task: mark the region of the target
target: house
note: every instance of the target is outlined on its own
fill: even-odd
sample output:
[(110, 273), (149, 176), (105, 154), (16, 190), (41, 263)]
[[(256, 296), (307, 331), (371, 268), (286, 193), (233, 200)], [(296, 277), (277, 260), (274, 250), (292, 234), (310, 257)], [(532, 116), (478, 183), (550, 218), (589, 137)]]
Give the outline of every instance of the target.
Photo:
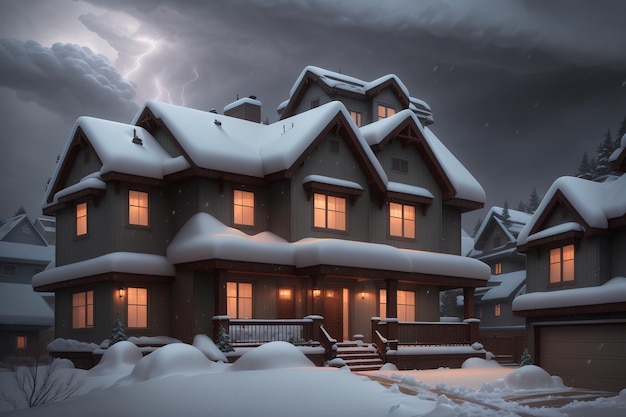
[(0, 223), (0, 360), (10, 360), (6, 357), (24, 352), (36, 347), (40, 340), (41, 333), (51, 327), (54, 321), (49, 294), (39, 294), (33, 291), (31, 281), (33, 276), (44, 269), (54, 258), (54, 246), (48, 245), (46, 240), (24, 213), (15, 216)]
[(525, 292), (526, 267), (526, 256), (517, 252), (517, 237), (532, 215), (520, 211), (494, 206), (489, 211), (478, 229), (474, 239), (474, 246), (468, 256), (485, 262), (491, 268), (491, 276), (486, 286), (476, 290), (476, 307), (480, 320), (480, 339), (486, 349), (495, 354), (497, 359), (502, 362), (519, 362), (525, 347), (525, 320), (521, 317), (514, 316), (512, 310), (512, 302), (515, 297)]
[(371, 317), (389, 318), (392, 336), (398, 321), (438, 322), (439, 290), (460, 287), (467, 293), (466, 317), (473, 317), (473, 292), (489, 278), (488, 268), (481, 262), (461, 256), (461, 214), (484, 206), (484, 189), (425, 124), (433, 120), (426, 105), (411, 97), (397, 76), (388, 76), (369, 83), (314, 67), (307, 67), (296, 81), (289, 98), (280, 108), (281, 120), (269, 125), (260, 124), (260, 100), (246, 96), (227, 106), (223, 115), (148, 100), (129, 125), (82, 116), (77, 120), (44, 197), (44, 214), (57, 217), (56, 265), (33, 278), (35, 290), (56, 292), (56, 337), (99, 343), (110, 336), (112, 324), (119, 313), (129, 336), (169, 336), (188, 342), (198, 333), (214, 334), (225, 325), (236, 343), (253, 343), (268, 335), (250, 334), (262, 320), (300, 319), (286, 323), (291, 341), (310, 340), (299, 325), (321, 317), (326, 339), (350, 340), (354, 334), (371, 341), (376, 334)]
[(626, 230), (626, 166), (626, 136), (621, 139), (621, 146), (611, 157), (612, 169), (623, 174), (602, 183), (573, 177), (561, 177), (554, 182), (535, 213), (518, 237), (518, 251), (527, 255), (527, 294), (517, 297), (513, 303), (513, 312), (526, 319), (528, 345), (535, 362), (551, 373), (560, 375), (567, 385), (618, 391), (626, 386), (625, 368), (626, 358)]

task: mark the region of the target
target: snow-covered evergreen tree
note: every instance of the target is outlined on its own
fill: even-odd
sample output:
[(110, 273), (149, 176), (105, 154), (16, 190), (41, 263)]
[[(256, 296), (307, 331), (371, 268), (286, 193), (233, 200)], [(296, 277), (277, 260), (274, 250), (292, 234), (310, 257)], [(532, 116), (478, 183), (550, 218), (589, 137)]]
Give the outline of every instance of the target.
[(591, 168), (589, 161), (587, 152), (584, 152), (583, 155), (581, 162), (578, 169), (576, 173), (576, 176), (582, 178), (590, 178), (592, 177)]
[(527, 347), (522, 354), (520, 362), (520, 366), (532, 365), (534, 364), (529, 353)]
[(540, 200), (535, 187), (533, 190), (530, 196), (529, 202), (527, 206), (528, 210), (528, 213), (533, 214), (536, 210), (540, 204)]
[(600, 176), (607, 175), (611, 172), (609, 166), (609, 159), (614, 150), (614, 142), (610, 130), (607, 130), (604, 141), (601, 143), (597, 149), (597, 155), (596, 164), (594, 168), (594, 179)]
[(508, 229), (511, 225), (511, 218), (509, 210), (508, 200), (505, 200), (503, 207), (502, 213), (503, 225)]
[(120, 341), (128, 340), (127, 336), (125, 332), (124, 326), (118, 314), (114, 324), (112, 334), (109, 340), (109, 347)]
[(220, 351), (225, 352), (230, 352), (234, 351), (234, 349), (231, 344), (230, 341), (230, 337), (228, 333), (227, 334), (223, 326), (219, 327), (218, 332), (216, 344)]

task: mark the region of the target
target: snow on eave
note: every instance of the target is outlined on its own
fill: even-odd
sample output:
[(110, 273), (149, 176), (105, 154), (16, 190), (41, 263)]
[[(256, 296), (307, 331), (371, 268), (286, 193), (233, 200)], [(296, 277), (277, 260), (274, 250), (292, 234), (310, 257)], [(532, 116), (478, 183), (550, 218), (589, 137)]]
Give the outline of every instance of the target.
[(34, 292), (32, 286), (28, 284), (8, 283), (0, 282), (0, 324), (5, 325), (19, 325), (40, 326), (51, 327), (54, 323), (54, 313), (42, 296)]
[(569, 289), (545, 292), (534, 292), (521, 295), (515, 298), (513, 302), (513, 311), (519, 311), (584, 306), (626, 302), (626, 277), (615, 277), (602, 285), (590, 287)]
[(302, 179), (302, 185), (311, 182), (315, 182), (320, 183), (359, 190), (365, 189), (359, 184), (355, 182), (346, 180), (319, 175), (309, 175)]
[(526, 277), (526, 270), (521, 270), (498, 275), (492, 275), (488, 282), (491, 284), (498, 284), (493, 287), (490, 287), (486, 293), (481, 298), (482, 301), (488, 301), (500, 299), (506, 299), (510, 297), (524, 284)]
[[(475, 235), (477, 240), (479, 240), (492, 219), (499, 220), (503, 215), (503, 208), (498, 206), (492, 206), (480, 226)], [(526, 225), (532, 217), (531, 214), (515, 210), (509, 209), (510, 221), (521, 225)], [(509, 240), (514, 242), (518, 240), (504, 225), (502, 221), (497, 222), (506, 233)]]
[(55, 256), (55, 246), (51, 245), (36, 245), (12, 242), (0, 241), (0, 260), (7, 262), (27, 262), (47, 265)]
[(74, 263), (47, 269), (33, 276), (32, 281), (33, 288), (43, 287), (49, 285), (80, 278), (113, 272), (146, 275), (171, 276), (175, 276), (175, 268), (165, 257), (151, 254), (128, 252), (114, 252), (94, 258)]
[(373, 269), (474, 279), (489, 280), (490, 268), (482, 262), (462, 256), (431, 252), (400, 249), (388, 245), (338, 239), (325, 239), (307, 238), (291, 243), (269, 232), (264, 232), (251, 236), (239, 230), (225, 225), (207, 213), (197, 213), (183, 226), (167, 249), (168, 260), (173, 264), (177, 264), (214, 259), (265, 263), (302, 268), (318, 265), (330, 265)]
[(434, 195), (426, 188), (414, 186), (402, 183), (395, 182), (389, 181), (387, 187), (387, 191), (416, 196), (429, 198), (434, 200)]
[(597, 229), (608, 229), (610, 219), (623, 216), (626, 212), (626, 175), (622, 175), (616, 180), (602, 183), (569, 176), (561, 177), (554, 181), (535, 212), (524, 228), (520, 232), (517, 239), (519, 247), (527, 243), (529, 234), (536, 234), (540, 222), (544, 222), (547, 215), (559, 199), (565, 199), (579, 217), (582, 226)]

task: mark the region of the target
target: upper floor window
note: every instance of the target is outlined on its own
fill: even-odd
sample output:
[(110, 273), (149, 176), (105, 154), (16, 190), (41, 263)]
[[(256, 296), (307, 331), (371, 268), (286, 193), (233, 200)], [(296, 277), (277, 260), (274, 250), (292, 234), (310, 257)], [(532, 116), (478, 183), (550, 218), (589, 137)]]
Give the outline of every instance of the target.
[(28, 341), (27, 336), (21, 335), (17, 335), (15, 341), (16, 349), (19, 350), (23, 350), (27, 349), (28, 345)]
[(399, 237), (410, 239), (414, 239), (416, 234), (416, 227), (415, 206), (391, 202), (389, 205), (389, 224), (390, 236)]
[(93, 321), (94, 292), (90, 290), (82, 292), (74, 293), (72, 297), (72, 327), (76, 329), (81, 328), (92, 328), (94, 324)]
[(550, 272), (549, 283), (557, 283), (570, 281), (574, 281), (574, 245), (570, 244), (562, 247), (556, 248), (550, 250)]
[(496, 263), (493, 267), (493, 273), (494, 275), (498, 275), (502, 273), (502, 264), (500, 263)]
[[(399, 321), (415, 321), (415, 292), (402, 290), (397, 290), (397, 317)], [(386, 289), (380, 289), (379, 294), (379, 314), (382, 319), (386, 318), (387, 294)]]
[(227, 282), (227, 315), (231, 318), (238, 318), (243, 319), (252, 317), (252, 283)]
[(311, 100), (311, 106), (310, 108), (312, 109), (320, 106), (320, 99), (318, 98)]
[(254, 193), (240, 190), (234, 190), (233, 217), (233, 222), (236, 224), (250, 226), (254, 226)]
[(358, 127), (361, 127), (362, 125), (362, 113), (354, 111), (350, 111), (350, 115), (352, 119)]
[(494, 316), (496, 317), (500, 317), (501, 313), (501, 304), (495, 304), (494, 309)]
[(408, 167), (408, 160), (403, 159), (399, 158), (392, 158), (392, 171), (398, 172), (400, 173), (407, 174), (409, 170)]
[(76, 236), (83, 236), (87, 234), (87, 203), (78, 203), (75, 208), (76, 232)]
[(377, 113), (378, 117), (378, 120), (381, 120), (387, 118), (396, 114), (396, 111), (393, 107), (380, 104), (379, 103)]
[(140, 226), (149, 226), (149, 204), (148, 193), (139, 191), (129, 190), (129, 224)]
[(148, 290), (145, 288), (140, 288), (128, 287), (127, 292), (128, 297), (127, 306), (128, 328), (146, 328), (148, 322), (147, 318), (148, 312)]
[(314, 227), (319, 228), (331, 229), (345, 231), (347, 230), (347, 221), (346, 200), (345, 198), (316, 193), (314, 195)]
[(340, 142), (337, 140), (331, 140), (329, 144), (329, 152), (333, 154), (339, 154), (340, 152)]

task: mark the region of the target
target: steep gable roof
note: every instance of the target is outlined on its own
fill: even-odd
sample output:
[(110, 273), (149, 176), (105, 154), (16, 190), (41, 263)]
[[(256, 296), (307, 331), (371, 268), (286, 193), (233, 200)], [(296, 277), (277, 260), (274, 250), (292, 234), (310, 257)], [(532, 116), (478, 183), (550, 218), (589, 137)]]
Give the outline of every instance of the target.
[(25, 244), (39, 246), (47, 246), (47, 240), (35, 226), (31, 223), (26, 214), (20, 214), (4, 221), (0, 222), (0, 242), (10, 243)]
[(612, 170), (622, 172), (626, 172), (626, 133), (621, 137), (620, 147), (613, 152), (609, 158), (609, 162)]
[[(565, 233), (582, 232), (586, 235), (598, 233), (615, 226), (626, 224), (626, 174), (612, 181), (606, 182), (597, 182), (574, 177), (560, 177), (552, 185), (533, 216), (518, 236), (518, 245), (522, 251), (543, 239)], [(557, 226), (547, 227), (547, 222), (558, 206), (564, 206), (573, 216), (576, 222), (568, 222)]]
[(505, 235), (509, 242), (516, 242), (520, 232), (532, 217), (531, 214), (515, 210), (509, 209), (509, 225), (505, 224), (503, 213), (504, 209), (500, 207), (494, 206), (488, 212), (476, 233), (474, 249), (480, 251), (484, 246), (489, 236), (492, 232), (494, 227), (499, 228)]
[(343, 95), (353, 95), (359, 97), (370, 97), (378, 94), (383, 89), (390, 87), (394, 92), (403, 106), (418, 113), (426, 119), (432, 122), (432, 112), (427, 103), (422, 100), (411, 97), (409, 91), (402, 81), (394, 74), (385, 75), (369, 82), (353, 77), (314, 66), (307, 66), (303, 70), (290, 90), (290, 97), (278, 107), (284, 109), (283, 118), (291, 115), (310, 83), (316, 83), (330, 95), (336, 94), (339, 89)]
[(423, 127), (414, 113), (409, 110), (404, 110), (388, 118), (361, 127), (361, 131), (368, 144), (374, 149), (379, 149), (395, 137), (399, 137), (404, 141), (416, 143), (435, 178), (438, 182), (444, 194), (444, 201), (450, 204), (469, 209), (481, 208), (484, 204), (486, 197), (485, 191), (479, 183), (454, 155), (450, 152), (430, 129)]
[(157, 119), (159, 124), (165, 127), (179, 146), (183, 154), (192, 168), (260, 178), (270, 178), (277, 175), (292, 176), (293, 172), (326, 134), (335, 131), (342, 136), (377, 188), (384, 190), (387, 183), (386, 174), (341, 102), (333, 102), (269, 125), (265, 125), (223, 115), (157, 102), (149, 101), (134, 121), (148, 127), (154, 122), (144, 117), (148, 114)]

